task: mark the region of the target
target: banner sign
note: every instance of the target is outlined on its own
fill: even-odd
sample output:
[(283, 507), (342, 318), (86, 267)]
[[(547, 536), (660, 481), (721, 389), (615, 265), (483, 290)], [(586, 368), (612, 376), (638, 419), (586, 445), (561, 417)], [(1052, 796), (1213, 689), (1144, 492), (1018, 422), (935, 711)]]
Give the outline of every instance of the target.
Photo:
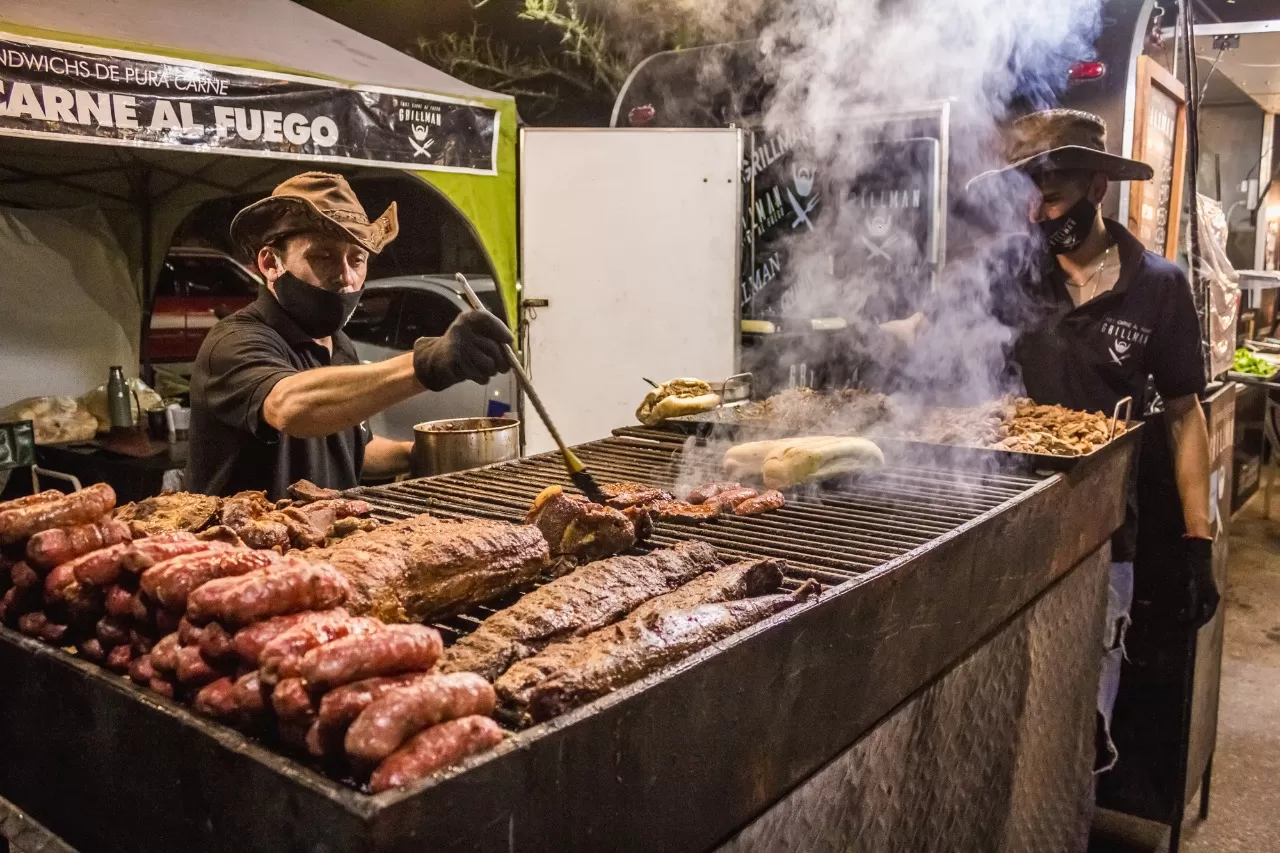
[(18, 39), (0, 34), (0, 135), (36, 136), (76, 141), (292, 159), (496, 175), (499, 114), (494, 108), (450, 98), (376, 87), (348, 88), (314, 79), (48, 42)]

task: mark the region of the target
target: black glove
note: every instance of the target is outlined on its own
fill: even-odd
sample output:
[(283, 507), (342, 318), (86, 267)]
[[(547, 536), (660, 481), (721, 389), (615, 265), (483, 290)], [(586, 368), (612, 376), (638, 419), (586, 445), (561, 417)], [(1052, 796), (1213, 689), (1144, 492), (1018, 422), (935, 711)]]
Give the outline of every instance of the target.
[(1182, 540), (1186, 589), (1180, 619), (1195, 630), (1212, 620), (1221, 599), (1212, 572), (1213, 540), (1194, 537), (1186, 537)]
[(475, 310), (462, 313), (439, 338), (420, 338), (415, 342), (413, 363), (416, 378), (427, 390), (440, 391), (466, 380), (483, 383), (499, 373), (507, 373), (510, 365), (502, 348), (515, 339), (499, 318), (486, 311)]

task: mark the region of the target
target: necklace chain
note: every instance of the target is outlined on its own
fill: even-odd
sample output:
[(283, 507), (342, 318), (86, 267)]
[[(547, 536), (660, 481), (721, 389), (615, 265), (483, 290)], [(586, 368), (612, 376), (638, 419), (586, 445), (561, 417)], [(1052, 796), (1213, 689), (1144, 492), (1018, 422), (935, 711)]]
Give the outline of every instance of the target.
[(1092, 283), (1092, 288), (1087, 296), (1082, 295), (1080, 304), (1083, 304), (1091, 300), (1096, 294), (1101, 274), (1109, 259), (1112, 250), (1116, 244), (1110, 244), (1105, 251), (1101, 259), (1091, 275), (1082, 283), (1077, 284), (1069, 275), (1066, 282), (1073, 287), (1082, 289), (1086, 286)]

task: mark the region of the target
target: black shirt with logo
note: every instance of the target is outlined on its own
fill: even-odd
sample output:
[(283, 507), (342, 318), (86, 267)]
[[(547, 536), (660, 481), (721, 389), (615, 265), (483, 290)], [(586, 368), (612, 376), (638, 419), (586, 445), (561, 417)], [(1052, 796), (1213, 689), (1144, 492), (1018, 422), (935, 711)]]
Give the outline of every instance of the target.
[(201, 346), (192, 374), (190, 448), (187, 470), (187, 486), (191, 491), (224, 496), (245, 490), (264, 490), (273, 500), (284, 496), (287, 485), (304, 478), (326, 488), (344, 489), (357, 486), (370, 433), (365, 423), (321, 438), (299, 438), (283, 435), (263, 420), (263, 404), (276, 382), (304, 370), (333, 365), (352, 365), (360, 363), (351, 340), (340, 331), (332, 337), (332, 353), (302, 332), (269, 291), (263, 289), (254, 303), (222, 320), (212, 329)]
[[(1052, 260), (1041, 275), (1028, 277), (1013, 304), (1005, 304), (1003, 319), (1020, 329), (1012, 354), (1028, 396), (1041, 404), (1058, 404), (1074, 409), (1111, 413), (1119, 400), (1132, 396), (1134, 418), (1144, 414), (1149, 379), (1164, 400), (1202, 393), (1206, 384), (1200, 325), (1188, 280), (1178, 266), (1149, 251), (1121, 225), (1107, 219), (1106, 228), (1120, 259), (1120, 274), (1114, 288), (1076, 307), (1068, 289), (1066, 273)], [(1132, 561), (1136, 540), (1136, 499), (1131, 480), (1128, 517), (1112, 543), (1112, 560)]]

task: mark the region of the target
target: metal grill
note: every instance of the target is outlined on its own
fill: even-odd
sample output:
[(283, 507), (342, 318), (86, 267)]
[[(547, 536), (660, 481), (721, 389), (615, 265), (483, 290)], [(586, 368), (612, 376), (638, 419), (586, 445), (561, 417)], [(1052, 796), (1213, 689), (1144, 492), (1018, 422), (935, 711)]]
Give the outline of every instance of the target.
[[(1038, 482), (1035, 477), (891, 466), (832, 487), (791, 494), (782, 509), (756, 517), (723, 517), (696, 526), (658, 521), (650, 545), (665, 546), (696, 539), (712, 544), (724, 556), (739, 559), (774, 557), (786, 559), (793, 579), (813, 578), (830, 586), (840, 583), (917, 549), (1017, 497)], [(425, 512), (442, 517), (478, 517), (520, 522), (539, 491), (554, 483), (572, 489), (558, 454), (551, 453), (465, 472), (350, 491), (373, 505), (375, 515), (387, 521)], [(615, 431), (615, 436), (574, 448), (600, 482), (630, 481), (670, 490), (680, 482), (707, 482), (722, 478), (713, 463), (719, 457), (693, 440), (658, 430), (630, 428)]]

